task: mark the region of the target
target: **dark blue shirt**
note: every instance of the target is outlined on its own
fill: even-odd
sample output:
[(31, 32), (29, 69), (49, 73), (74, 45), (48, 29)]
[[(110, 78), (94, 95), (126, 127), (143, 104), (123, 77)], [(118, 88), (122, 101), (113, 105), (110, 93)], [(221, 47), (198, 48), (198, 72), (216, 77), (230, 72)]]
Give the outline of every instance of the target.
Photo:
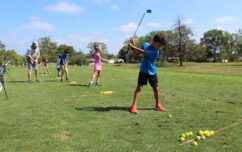
[(66, 63), (67, 63), (67, 62), (69, 59), (69, 55), (62, 54), (60, 57), (61, 62), (59, 63), (63, 64), (63, 62)]

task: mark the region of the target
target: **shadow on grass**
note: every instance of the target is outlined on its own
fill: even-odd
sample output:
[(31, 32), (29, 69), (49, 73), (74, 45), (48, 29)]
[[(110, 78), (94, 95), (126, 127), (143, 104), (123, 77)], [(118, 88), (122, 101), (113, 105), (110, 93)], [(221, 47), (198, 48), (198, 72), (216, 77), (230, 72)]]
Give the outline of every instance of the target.
[[(118, 111), (130, 111), (130, 108), (128, 107), (116, 107), (112, 106), (114, 107), (89, 107), (79, 108), (75, 108), (75, 110), (84, 111), (93, 111), (104, 112), (113, 111), (111, 110)], [(138, 110), (154, 110), (154, 108), (138, 108)]]
[(68, 84), (68, 86), (83, 87), (88, 87), (88, 85), (77, 84), (75, 85)]
[(44, 80), (44, 82), (60, 82), (60, 80)]
[(28, 83), (28, 81), (6, 81), (9, 83)]

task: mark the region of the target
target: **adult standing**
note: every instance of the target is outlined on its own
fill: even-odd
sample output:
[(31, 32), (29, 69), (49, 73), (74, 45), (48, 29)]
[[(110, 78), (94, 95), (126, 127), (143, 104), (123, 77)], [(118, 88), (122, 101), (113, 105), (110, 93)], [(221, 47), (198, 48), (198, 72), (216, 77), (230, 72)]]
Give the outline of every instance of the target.
[(28, 70), (28, 75), (29, 83), (30, 83), (34, 82), (32, 80), (32, 70), (36, 70), (35, 71), (36, 82), (39, 82), (38, 75), (38, 60), (40, 56), (40, 52), (38, 44), (39, 43), (35, 41), (35, 42), (32, 43), (31, 47), (27, 49), (27, 54)]

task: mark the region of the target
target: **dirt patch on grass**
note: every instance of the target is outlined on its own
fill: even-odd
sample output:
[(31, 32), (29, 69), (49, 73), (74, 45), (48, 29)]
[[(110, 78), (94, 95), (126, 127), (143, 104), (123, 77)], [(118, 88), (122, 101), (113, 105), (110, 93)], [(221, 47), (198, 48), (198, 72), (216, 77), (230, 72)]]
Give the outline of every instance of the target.
[(63, 141), (71, 138), (72, 137), (70, 133), (68, 132), (63, 132), (60, 137), (60, 140)]

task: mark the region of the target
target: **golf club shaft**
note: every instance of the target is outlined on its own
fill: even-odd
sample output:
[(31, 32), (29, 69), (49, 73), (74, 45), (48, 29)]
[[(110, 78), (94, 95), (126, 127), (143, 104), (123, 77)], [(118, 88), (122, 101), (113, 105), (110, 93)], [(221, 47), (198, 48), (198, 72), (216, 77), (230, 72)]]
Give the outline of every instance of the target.
[(133, 36), (133, 39), (135, 37), (140, 26), (144, 18), (146, 13), (144, 13), (139, 23)]
[[(140, 26), (144, 18), (146, 13), (144, 13), (136, 29), (132, 38), (134, 38), (135, 37)], [(128, 47), (127, 52), (129, 52), (130, 48), (131, 47)]]
[(8, 101), (8, 97), (7, 93), (4, 82), (2, 85), (5, 93), (6, 98)]

